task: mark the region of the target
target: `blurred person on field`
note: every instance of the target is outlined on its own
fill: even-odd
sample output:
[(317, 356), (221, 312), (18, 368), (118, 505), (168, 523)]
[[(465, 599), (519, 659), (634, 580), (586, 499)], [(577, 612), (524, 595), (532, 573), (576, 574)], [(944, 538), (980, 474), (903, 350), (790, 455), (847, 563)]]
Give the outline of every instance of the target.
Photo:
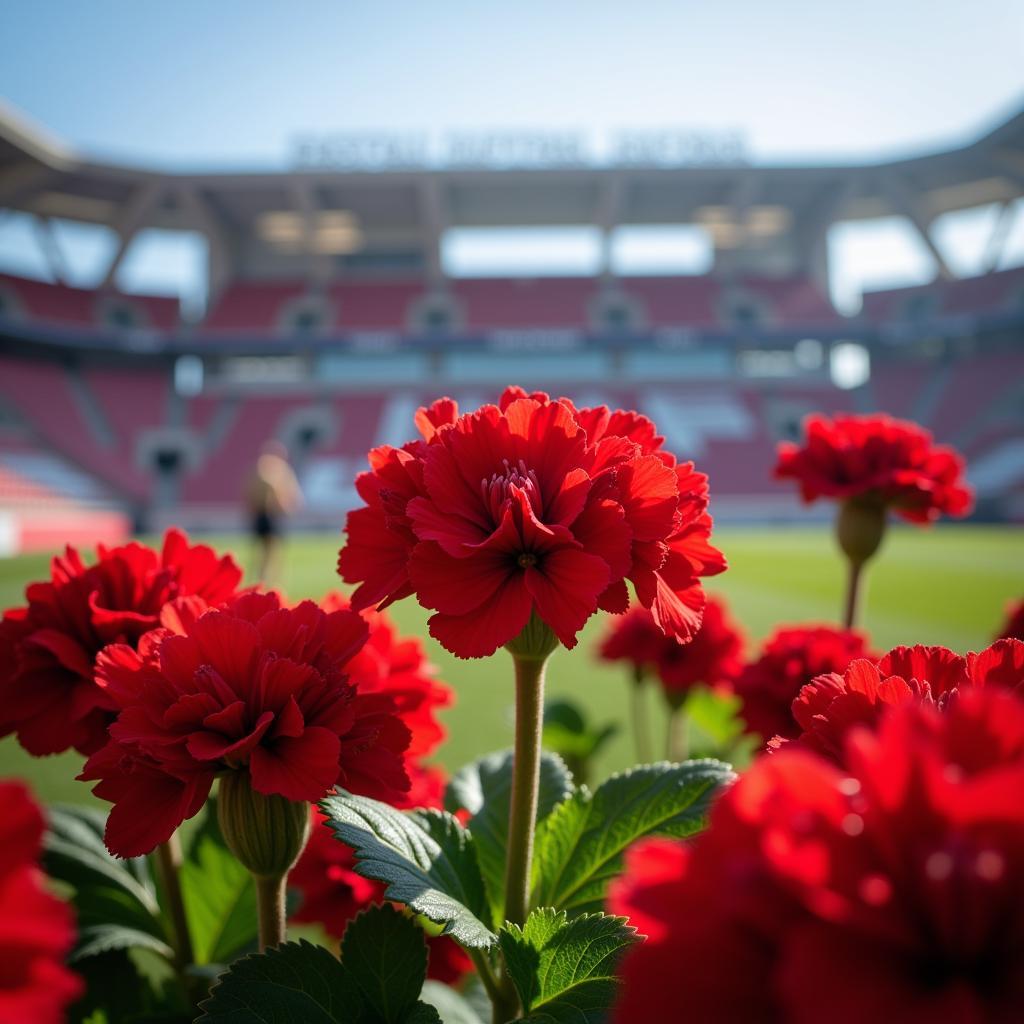
[(302, 492), (295, 474), (289, 462), (287, 449), (280, 441), (272, 440), (263, 446), (247, 485), (245, 498), (251, 530), (255, 543), (258, 580), (265, 584), (277, 575), (284, 524), (285, 520), (299, 509), (302, 503)]

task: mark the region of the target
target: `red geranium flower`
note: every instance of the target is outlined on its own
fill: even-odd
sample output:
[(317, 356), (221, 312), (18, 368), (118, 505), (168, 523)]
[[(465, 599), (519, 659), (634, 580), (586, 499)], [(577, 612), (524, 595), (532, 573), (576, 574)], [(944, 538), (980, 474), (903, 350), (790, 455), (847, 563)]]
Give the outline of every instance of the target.
[[(802, 688), (792, 706), (793, 715), (802, 730), (795, 739), (801, 745), (839, 761), (843, 753), (846, 735), (854, 725), (875, 727), (887, 707), (909, 702), (935, 704), (941, 709), (948, 706), (962, 689), (987, 686), (1013, 690), (1024, 686), (1024, 642), (1002, 639), (983, 651), (962, 657), (945, 648), (920, 646), (894, 648), (877, 663), (861, 659), (852, 661), (843, 674), (834, 673), (820, 676)], [(787, 741), (777, 735), (770, 744), (770, 749), (777, 749)]]
[(429, 622), (432, 635), (459, 657), (485, 657), (517, 636), (535, 612), (567, 648), (575, 645), (578, 631), (598, 607), (621, 614), (629, 605), (625, 579), (633, 580), (641, 605), (650, 608), (661, 631), (685, 641), (698, 629), (704, 600), (700, 577), (724, 570), (724, 559), (710, 544), (706, 477), (660, 450), (661, 440), (645, 417), (603, 408), (578, 410), (569, 402), (510, 388), (499, 403), (460, 417), (450, 398), (420, 411), (415, 420), (426, 438), (399, 449), (379, 447), (370, 453), (371, 472), (359, 475), (356, 486), (367, 505), (348, 514), (348, 543), (339, 556), (339, 570), (345, 580), (358, 584), (352, 607), (382, 606), (415, 592), (421, 604), (436, 611)]
[[(408, 757), (417, 762), (433, 753), (446, 736), (445, 730), (436, 717), (438, 709), (450, 706), (454, 700), (452, 690), (436, 677), (438, 671), (426, 658), (421, 641), (413, 637), (401, 637), (386, 614), (365, 609), (361, 614), (368, 624), (369, 634), (367, 642), (344, 667), (350, 681), (360, 694), (384, 692), (393, 700), (396, 713), (411, 731), (412, 737), (408, 750)], [(342, 595), (332, 592), (320, 603), (324, 610), (330, 612), (350, 609), (350, 601)]]
[(0, 736), (16, 732), (22, 747), (37, 756), (61, 752), (72, 747), (88, 755), (106, 741), (106, 730), (117, 710), (113, 702), (94, 681), (94, 658), (105, 645), (116, 642), (134, 645), (145, 632), (156, 626), (165, 603), (191, 594), (214, 606), (232, 598), (243, 575), (230, 556), (220, 558), (205, 545), (190, 546), (183, 532), (169, 529), (159, 552), (134, 542), (114, 549), (99, 545), (97, 563), (86, 566), (75, 549), (68, 547), (64, 556), (52, 559), (50, 580), (31, 584), (26, 588), (27, 605), (7, 611), (0, 625)]
[(670, 703), (680, 704), (693, 686), (701, 683), (713, 687), (732, 684), (741, 669), (744, 640), (742, 632), (730, 619), (724, 602), (710, 595), (706, 602), (702, 625), (689, 643), (682, 645), (662, 641), (657, 652), (656, 667), (663, 690)]
[(609, 618), (605, 634), (599, 647), (599, 658), (608, 661), (624, 661), (630, 665), (636, 678), (640, 679), (656, 665), (659, 650), (666, 640), (665, 635), (657, 625), (648, 610), (636, 605), (623, 615)]
[(714, 805), (709, 829), (689, 845), (666, 841), (644, 843), (628, 856), (626, 873), (609, 894), (612, 912), (623, 914), (649, 938), (627, 954), (622, 967), (623, 987), (613, 1020), (622, 1024), (640, 1021), (760, 1021), (793, 1024), (862, 1024), (867, 1021), (937, 1024), (1018, 1020), (1024, 1001), (1024, 774), (1024, 703), (1008, 692), (965, 689), (944, 715), (933, 706), (910, 704), (890, 709), (876, 733), (858, 729), (846, 739), (846, 771), (807, 750), (792, 748), (758, 762)]
[(1006, 619), (996, 639), (1009, 638), (1024, 640), (1024, 600), (1009, 603), (1007, 608)]
[(973, 494), (963, 477), (964, 459), (951, 447), (935, 445), (931, 433), (916, 424), (883, 415), (858, 416), (840, 415), (831, 420), (821, 415), (812, 415), (805, 421), (806, 441), (803, 446), (788, 442), (780, 442), (775, 477), (798, 480), (804, 502), (810, 503), (821, 497), (841, 499), (864, 499), (891, 508), (905, 520), (922, 523), (937, 520), (941, 514), (964, 516), (973, 508)]
[(63, 961), (74, 943), (74, 924), (72, 910), (48, 891), (38, 864), (45, 824), (41, 811), (25, 787), (20, 782), (0, 781), (0, 805), (4, 808), (0, 825), (0, 963), (0, 1020), (14, 1024), (61, 1024), (65, 1019), (65, 1007), (80, 995), (83, 987), (79, 978), (65, 967)]
[(97, 681), (119, 709), (108, 744), (89, 759), (81, 778), (99, 781), (94, 793), (114, 803), (105, 834), (109, 848), (121, 857), (147, 853), (202, 807), (218, 772), (247, 770), (253, 790), (298, 802), (319, 800), (334, 784), (381, 799), (395, 798), (410, 787), (402, 759), (411, 737), (386, 693), (359, 694), (343, 670), (367, 640), (368, 626), (358, 613), (342, 610), (326, 613), (310, 601), (289, 609), (272, 593), (242, 595), (224, 609), (194, 616), (188, 606), (169, 606), (163, 621), (180, 629), (161, 628), (144, 635), (136, 650), (124, 644), (107, 647), (97, 659)]
[(798, 736), (801, 730), (793, 715), (792, 704), (803, 686), (819, 676), (828, 673), (842, 673), (854, 658), (875, 658), (867, 649), (866, 637), (860, 632), (823, 625), (782, 627), (776, 630), (766, 641), (759, 658), (745, 666), (735, 684), (735, 690), (743, 701), (742, 714), (748, 731), (768, 740), (774, 735), (790, 738)]
[[(451, 704), (451, 690), (435, 677), (435, 669), (426, 661), (419, 639), (400, 638), (385, 613), (364, 611), (370, 632), (368, 642), (344, 667), (358, 693), (385, 693), (393, 699), (396, 713), (412, 733), (405, 766), (412, 784), (408, 792), (397, 796), (390, 802), (399, 808), (442, 807), (445, 780), (442, 770), (421, 764), (422, 758), (432, 753), (446, 734), (435, 716), (436, 709)], [(368, 906), (383, 901), (386, 886), (356, 874), (352, 851), (320, 825), (321, 817), (314, 810), (314, 825), (308, 844), (289, 877), (289, 884), (302, 891), (303, 900), (293, 918), (296, 922), (321, 923), (329, 934), (340, 940), (349, 921)], [(447, 984), (459, 980), (473, 965), (465, 953), (450, 937), (428, 937), (428, 975)], [(326, 611), (344, 610), (350, 606), (346, 598), (332, 593), (321, 603)]]

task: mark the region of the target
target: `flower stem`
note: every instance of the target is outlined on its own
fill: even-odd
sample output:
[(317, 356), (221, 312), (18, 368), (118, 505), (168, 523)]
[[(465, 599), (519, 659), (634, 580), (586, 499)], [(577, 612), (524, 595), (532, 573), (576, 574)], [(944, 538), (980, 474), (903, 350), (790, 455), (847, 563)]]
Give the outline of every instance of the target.
[(651, 747), (649, 727), (646, 706), (646, 692), (645, 681), (642, 669), (637, 669), (635, 673), (631, 704), (633, 729), (637, 762), (641, 764), (649, 763), (651, 755)]
[(259, 948), (261, 952), (280, 945), (286, 940), (286, 907), (285, 902), (287, 874), (269, 877), (254, 875), (257, 900)]
[(859, 617), (862, 574), (864, 563), (848, 559), (849, 572), (848, 573), (843, 622), (847, 629), (853, 629)]
[(483, 950), (466, 947), (466, 951), (473, 963), (484, 987), (493, 1004), (497, 1005), (501, 1001), (502, 997), (498, 982), (487, 955)]
[(514, 654), (516, 694), (515, 744), (505, 879), (505, 919), (519, 925), (524, 923), (529, 910), (532, 859), (538, 797), (543, 717), (543, 700), (546, 657), (531, 657)]
[(666, 742), (666, 759), (673, 762), (681, 762), (687, 759), (688, 755), (689, 739), (688, 718), (684, 710), (680, 707), (670, 707), (667, 721)]
[(167, 841), (158, 845), (156, 849), (156, 857), (159, 877), (174, 935), (174, 943), (175, 957), (180, 971), (194, 962), (194, 953), (183, 900), (179, 874), (182, 862), (182, 851), (177, 831)]

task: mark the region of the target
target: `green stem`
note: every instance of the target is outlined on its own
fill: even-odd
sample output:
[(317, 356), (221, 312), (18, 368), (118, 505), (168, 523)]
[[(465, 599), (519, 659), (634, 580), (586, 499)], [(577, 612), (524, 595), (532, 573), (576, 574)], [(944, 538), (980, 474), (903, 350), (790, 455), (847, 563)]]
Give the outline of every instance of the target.
[(848, 559), (849, 573), (848, 573), (843, 622), (847, 629), (853, 629), (859, 617), (862, 574), (864, 563)]
[(505, 880), (505, 919), (520, 926), (525, 922), (529, 909), (532, 857), (538, 798), (543, 717), (543, 703), (546, 657), (534, 658), (513, 654), (516, 680), (515, 742)]
[(487, 955), (482, 950), (467, 947), (466, 951), (473, 963), (484, 987), (493, 1004), (497, 1005), (502, 998), (502, 994), (499, 988), (499, 984)]
[(286, 906), (285, 902), (287, 873), (271, 877), (253, 875), (256, 889), (258, 917), (259, 948), (261, 952), (280, 945), (286, 940)]
[(649, 724), (647, 715), (645, 678), (642, 669), (637, 669), (635, 673), (631, 704), (636, 757), (639, 764), (649, 763), (651, 756), (651, 746)]
[(179, 837), (175, 831), (166, 842), (159, 844), (155, 851), (159, 876), (174, 934), (174, 946), (176, 963), (180, 971), (194, 962), (194, 953), (183, 900), (179, 874), (182, 862), (182, 853)]
[(689, 746), (688, 737), (688, 717), (682, 708), (670, 707), (667, 724), (666, 739), (666, 759), (673, 762), (681, 762), (687, 759)]

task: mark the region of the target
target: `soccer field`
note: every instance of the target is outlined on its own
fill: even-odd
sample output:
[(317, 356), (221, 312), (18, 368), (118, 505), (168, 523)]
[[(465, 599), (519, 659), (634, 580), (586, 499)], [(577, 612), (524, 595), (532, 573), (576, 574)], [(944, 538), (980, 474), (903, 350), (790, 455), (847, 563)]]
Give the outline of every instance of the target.
[[(962, 652), (985, 646), (1002, 620), (1006, 601), (1024, 595), (1024, 532), (1010, 527), (949, 526), (930, 529), (891, 528), (880, 556), (868, 571), (864, 624), (876, 649), (915, 643), (941, 644)], [(715, 539), (730, 561), (729, 571), (709, 581), (707, 590), (723, 596), (748, 634), (748, 651), (777, 624), (837, 619), (843, 587), (843, 568), (828, 528), (779, 529), (717, 529)], [(427, 636), (427, 613), (410, 598), (390, 610), (401, 631), (425, 637), (428, 653), (456, 694), (456, 705), (442, 714), (451, 735), (438, 754), (445, 767), (455, 768), (480, 754), (511, 745), (512, 703), (511, 664), (502, 653), (487, 661), (459, 661)], [(592, 655), (604, 621), (597, 617), (588, 624), (576, 651), (558, 651), (549, 665), (548, 695), (574, 699), (596, 723), (619, 722), (623, 728), (600, 755), (598, 776), (634, 762), (627, 718), (627, 687), (623, 670), (599, 664)], [(28, 758), (11, 737), (0, 742), (0, 776), (26, 776), (45, 800), (89, 800), (87, 788), (73, 779), (83, 761), (76, 753), (43, 759)], [(295, 537), (289, 543), (282, 587), (290, 598), (320, 597), (339, 582), (334, 570), (338, 541), (335, 536)], [(27, 556), (0, 561), (0, 599), (4, 608), (20, 603), (25, 584), (46, 574), (47, 557)], [(237, 539), (213, 538), (208, 541), (221, 550), (233, 549), (244, 564), (251, 560)]]

